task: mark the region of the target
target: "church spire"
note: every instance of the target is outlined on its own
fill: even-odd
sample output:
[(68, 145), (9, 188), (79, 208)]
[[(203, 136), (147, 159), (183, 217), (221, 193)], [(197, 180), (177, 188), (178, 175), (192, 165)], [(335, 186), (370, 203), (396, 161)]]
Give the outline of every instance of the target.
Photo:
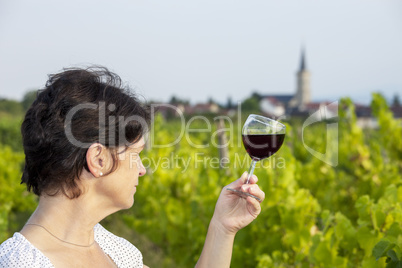
[(311, 77), (310, 73), (307, 69), (306, 60), (305, 48), (302, 45), (300, 63), (300, 68), (297, 73), (297, 88), (295, 98), (294, 96), (295, 100), (296, 107), (300, 110), (301, 110), (305, 109), (305, 105), (306, 105), (311, 102), (310, 97), (310, 90), (311, 92), (310, 85), (310, 77)]
[(300, 70), (298, 71), (304, 71), (308, 68), (306, 66), (305, 53), (305, 49), (303, 45), (301, 52)]

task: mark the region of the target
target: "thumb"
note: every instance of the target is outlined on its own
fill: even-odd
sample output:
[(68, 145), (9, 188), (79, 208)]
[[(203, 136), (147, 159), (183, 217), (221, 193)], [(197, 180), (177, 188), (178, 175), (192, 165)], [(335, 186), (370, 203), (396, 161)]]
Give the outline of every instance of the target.
[(233, 182), (228, 185), (229, 188), (234, 188), (232, 189), (240, 188), (244, 183), (245, 185), (245, 183), (247, 179), (248, 173), (246, 170), (241, 176), (240, 178)]

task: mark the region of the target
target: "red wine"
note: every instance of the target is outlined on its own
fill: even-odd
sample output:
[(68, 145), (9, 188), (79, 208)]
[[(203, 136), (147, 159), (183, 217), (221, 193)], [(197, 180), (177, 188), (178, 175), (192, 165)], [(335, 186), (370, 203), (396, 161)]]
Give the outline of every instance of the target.
[(250, 156), (254, 160), (261, 160), (265, 158), (270, 157), (278, 151), (282, 145), (286, 134), (267, 134), (265, 135), (242, 135), (243, 139), (243, 143), (246, 150)]

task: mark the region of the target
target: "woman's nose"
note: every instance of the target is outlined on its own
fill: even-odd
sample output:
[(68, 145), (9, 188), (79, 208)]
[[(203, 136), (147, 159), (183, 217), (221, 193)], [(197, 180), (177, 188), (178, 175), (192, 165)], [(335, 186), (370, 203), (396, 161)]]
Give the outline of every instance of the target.
[(142, 176), (146, 174), (146, 170), (140, 158), (139, 165), (139, 176)]

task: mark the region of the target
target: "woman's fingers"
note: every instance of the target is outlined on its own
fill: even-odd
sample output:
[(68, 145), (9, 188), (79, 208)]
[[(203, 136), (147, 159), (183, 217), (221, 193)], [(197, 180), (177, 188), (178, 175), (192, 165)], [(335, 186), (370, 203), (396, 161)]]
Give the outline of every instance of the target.
[(249, 184), (255, 184), (259, 181), (258, 180), (257, 176), (253, 174), (250, 178)]
[(241, 176), (240, 178), (235, 181), (231, 183), (227, 186), (229, 188), (236, 189), (240, 188), (244, 183), (245, 185), (245, 183), (247, 179), (247, 172), (244, 172)]
[[(245, 171), (241, 176), (239, 180), (240, 181), (242, 185), (246, 183), (247, 181), (248, 176), (248, 172)], [(257, 176), (253, 174), (254, 175), (251, 175), (249, 182), (249, 184), (254, 184), (258, 182), (258, 180)]]
[[(228, 194), (236, 194), (234, 193), (232, 189), (239, 190), (250, 194), (255, 196), (257, 199), (257, 201), (261, 202), (263, 201), (265, 197), (265, 192), (261, 191), (257, 184), (258, 180), (257, 176), (253, 174), (250, 178), (249, 182), (250, 183), (246, 184), (248, 176), (248, 172), (244, 172), (240, 178), (225, 187), (228, 190), (232, 190), (232, 191), (225, 191), (227, 195)], [(243, 196), (244, 198), (247, 196)]]
[(249, 193), (257, 197), (261, 200), (261, 203), (265, 198), (265, 193), (261, 190), (257, 184), (245, 184), (241, 186), (241, 191)]
[(252, 197), (247, 197), (247, 201), (251, 206), (250, 208), (249, 206), (249, 211), (250, 215), (254, 217), (255, 218), (260, 214), (261, 210), (261, 206), (259, 201)]

